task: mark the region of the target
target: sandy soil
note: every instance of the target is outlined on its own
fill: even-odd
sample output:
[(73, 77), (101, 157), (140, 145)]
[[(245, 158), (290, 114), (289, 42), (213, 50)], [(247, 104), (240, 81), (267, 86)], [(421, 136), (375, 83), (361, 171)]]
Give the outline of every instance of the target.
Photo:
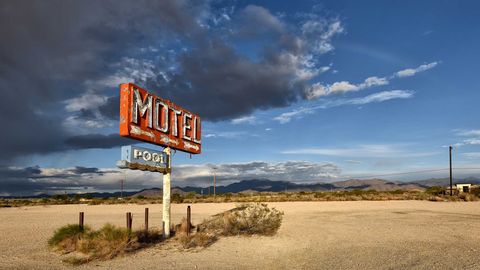
[[(141, 227), (144, 206), (150, 208), (150, 226), (161, 226), (161, 205), (106, 205), (96, 206), (80, 205), (42, 206), (0, 209), (0, 269), (215, 269), (480, 269), (480, 202), (452, 203), (417, 201), (398, 201), (376, 202), (361, 201), (357, 202), (303, 202), (269, 203), (285, 212), (284, 221), (277, 235), (270, 237), (233, 237), (223, 238), (208, 248), (194, 251), (180, 251), (171, 245), (161, 245), (109, 261), (94, 262), (77, 268), (62, 263), (60, 255), (50, 251), (46, 244), (54, 229), (68, 223), (77, 223), (78, 211), (84, 211), (86, 223), (97, 229), (107, 222), (124, 226), (125, 212), (130, 211), (134, 216), (134, 227)], [(235, 204), (193, 204), (192, 209), (192, 219), (195, 224), (213, 214), (232, 208)], [(172, 205), (173, 222), (178, 223), (186, 211), (186, 205)]]

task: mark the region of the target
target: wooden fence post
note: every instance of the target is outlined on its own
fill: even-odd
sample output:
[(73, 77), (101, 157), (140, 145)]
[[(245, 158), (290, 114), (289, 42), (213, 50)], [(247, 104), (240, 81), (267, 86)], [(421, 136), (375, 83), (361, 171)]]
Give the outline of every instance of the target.
[(83, 232), (84, 228), (84, 212), (79, 212), (79, 226), (80, 230), (82, 230)]
[(132, 228), (132, 216), (131, 212), (127, 212), (126, 214), (126, 218), (127, 228), (130, 232)]
[(145, 231), (148, 231), (148, 226), (149, 212), (149, 208), (145, 208)]
[(191, 207), (189, 206), (187, 206), (187, 236), (190, 235), (191, 227)]

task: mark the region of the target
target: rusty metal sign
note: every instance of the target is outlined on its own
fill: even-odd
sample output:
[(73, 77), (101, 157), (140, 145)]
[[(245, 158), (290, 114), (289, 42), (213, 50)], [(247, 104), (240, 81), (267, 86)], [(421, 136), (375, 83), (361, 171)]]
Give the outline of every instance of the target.
[(138, 86), (130, 83), (120, 85), (120, 135), (166, 147), (168, 147), (193, 154), (201, 154), (201, 121), (200, 117), (182, 108), (168, 100), (163, 99), (152, 94)]

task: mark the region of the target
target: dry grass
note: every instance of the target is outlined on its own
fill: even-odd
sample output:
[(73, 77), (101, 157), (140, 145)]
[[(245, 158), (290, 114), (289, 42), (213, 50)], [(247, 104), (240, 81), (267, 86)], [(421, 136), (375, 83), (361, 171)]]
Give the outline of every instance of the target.
[(111, 259), (120, 255), (138, 250), (161, 241), (161, 234), (157, 231), (138, 231), (132, 232), (126, 229), (117, 227), (111, 224), (107, 224), (98, 230), (92, 230), (87, 227), (82, 231), (78, 225), (67, 225), (57, 230), (49, 241), (49, 245), (53, 247), (64, 254), (75, 252), (79, 256), (73, 256), (66, 259), (64, 261), (71, 264), (78, 264), (85, 263), (92, 260), (100, 260)]
[[(162, 238), (158, 231), (148, 231), (142, 230), (134, 232), (107, 224), (98, 230), (93, 230), (86, 226), (82, 229), (77, 225), (67, 225), (59, 228), (49, 240), (49, 245), (64, 254), (72, 253), (74, 256), (67, 257), (64, 262), (75, 265), (86, 263), (93, 260), (105, 260), (114, 258), (160, 242)], [(175, 226), (175, 235), (174, 240), (178, 241), (184, 249), (188, 249), (200, 247), (205, 248), (217, 241), (220, 236), (243, 235), (274, 235), (281, 225), (283, 213), (263, 203), (241, 204), (233, 209), (213, 216), (196, 227), (190, 224), (191, 229), (196, 228), (195, 232), (187, 233), (187, 221), (184, 217), (181, 223)]]
[(187, 249), (200, 247), (204, 248), (209, 246), (215, 242), (218, 238), (215, 234), (206, 232), (197, 232), (193, 234), (189, 235), (187, 235), (187, 234), (183, 232), (179, 234), (178, 233), (176, 237), (184, 249)]
[(221, 236), (244, 235), (274, 235), (280, 227), (282, 221), (283, 213), (274, 208), (269, 208), (267, 204), (261, 203), (251, 203), (240, 205), (233, 209), (213, 216), (197, 226), (197, 231), (191, 235), (187, 235), (186, 230), (186, 220), (182, 220), (181, 224), (177, 225), (177, 229), (176, 237), (185, 249), (200, 247), (206, 247), (212, 244)]
[[(194, 195), (191, 193), (183, 195), (177, 194), (172, 194), (172, 203), (212, 203), (235, 202), (243, 203), (258, 202), (277, 202), (300, 201), (356, 201), (363, 200), (374, 201), (397, 200), (419, 200), (442, 201), (472, 201), (480, 198), (480, 188), (472, 188), (471, 194), (475, 196), (451, 196), (445, 195), (445, 188), (441, 187), (431, 187), (426, 190), (400, 190), (386, 191), (364, 190), (327, 191), (309, 192), (269, 192), (247, 193), (231, 193), (212, 195)], [(156, 197), (145, 197), (141, 196), (133, 197), (127, 197), (122, 199), (116, 198), (83, 198), (79, 196), (70, 197), (65, 195), (57, 195), (50, 198), (34, 199), (0, 199), (0, 207), (16, 207), (38, 205), (79, 204), (99, 205), (112, 204), (162, 204), (162, 198)]]

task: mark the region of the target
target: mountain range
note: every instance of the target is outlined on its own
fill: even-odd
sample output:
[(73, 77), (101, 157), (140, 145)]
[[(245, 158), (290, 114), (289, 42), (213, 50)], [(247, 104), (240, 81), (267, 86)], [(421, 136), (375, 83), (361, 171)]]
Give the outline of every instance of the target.
[[(268, 192), (298, 192), (303, 191), (307, 192), (320, 191), (356, 190), (370, 190), (385, 191), (402, 189), (405, 190), (423, 190), (429, 187), (436, 186), (448, 186), (449, 182), (449, 178), (434, 178), (409, 182), (390, 181), (381, 179), (368, 179), (364, 180), (358, 179), (353, 179), (329, 183), (322, 183), (302, 184), (285, 181), (275, 181), (267, 179), (260, 179), (244, 180), (223, 186), (216, 186), (216, 194), (229, 193), (245, 193)], [(190, 192), (194, 192), (198, 194), (213, 194), (213, 186), (207, 187), (197, 187), (188, 186), (184, 187), (172, 187), (171, 194), (185, 194)], [(162, 189), (158, 188), (150, 188), (137, 191), (124, 191), (123, 196), (127, 197), (132, 196), (157, 197), (162, 195)], [(98, 192), (83, 194), (83, 196), (88, 195), (99, 198), (110, 197), (119, 197), (123, 194), (118, 191), (114, 192)], [(463, 183), (480, 184), (480, 178), (470, 177), (468, 178), (455, 180), (454, 183)], [(34, 196), (27, 196), (30, 198), (42, 198), (51, 196), (46, 194), (42, 194)], [(68, 194), (74, 196), (78, 194)]]
[[(216, 194), (227, 193), (244, 193), (267, 192), (294, 192), (307, 191), (305, 192), (320, 191), (356, 190), (370, 190), (385, 191), (402, 189), (405, 190), (422, 190), (434, 186), (446, 186), (450, 183), (448, 178), (440, 179), (429, 179), (411, 182), (394, 182), (381, 179), (368, 179), (366, 180), (354, 179), (329, 183), (299, 184), (286, 181), (274, 181), (266, 179), (260, 179), (244, 180), (224, 186), (216, 186)], [(171, 194), (185, 194), (190, 192), (194, 192), (198, 194), (206, 194), (213, 193), (213, 186), (207, 187), (193, 187), (187, 186), (185, 187), (178, 187), (172, 188)], [(143, 196), (147, 197), (156, 196), (162, 196), (162, 190), (159, 188), (141, 190), (132, 196)], [(465, 183), (480, 184), (480, 179), (474, 177), (454, 181), (454, 183)]]

